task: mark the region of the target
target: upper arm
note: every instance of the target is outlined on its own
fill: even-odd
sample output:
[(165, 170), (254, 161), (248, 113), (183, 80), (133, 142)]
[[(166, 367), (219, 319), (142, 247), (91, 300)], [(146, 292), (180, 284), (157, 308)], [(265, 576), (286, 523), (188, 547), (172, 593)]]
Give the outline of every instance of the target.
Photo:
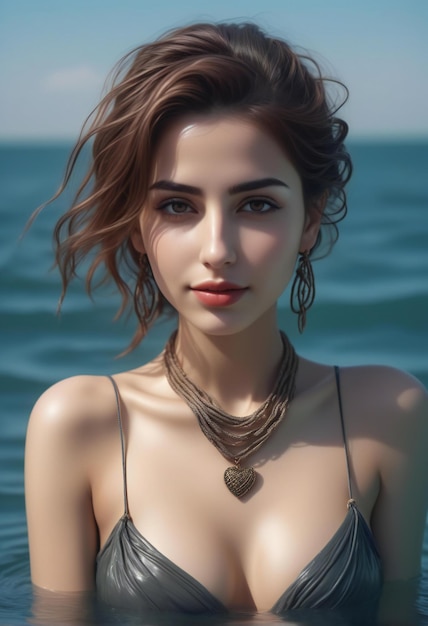
[(92, 509), (88, 465), (88, 440), (87, 435), (91, 418), (85, 413), (80, 391), (87, 377), (76, 377), (57, 384), (44, 393), (35, 405), (30, 418), (27, 434), (25, 460), (25, 491), (32, 581), (37, 586), (57, 591), (82, 591), (93, 587), (95, 558), (97, 549), (97, 531)]
[(428, 502), (428, 395), (422, 385), (412, 377), (402, 372), (385, 368), (380, 374), (379, 388), (384, 394), (384, 412), (379, 416), (377, 433), (379, 456), (378, 462), (380, 481), (380, 492), (372, 516), (372, 526), (380, 551), (386, 581), (408, 580), (420, 574), (422, 546)]

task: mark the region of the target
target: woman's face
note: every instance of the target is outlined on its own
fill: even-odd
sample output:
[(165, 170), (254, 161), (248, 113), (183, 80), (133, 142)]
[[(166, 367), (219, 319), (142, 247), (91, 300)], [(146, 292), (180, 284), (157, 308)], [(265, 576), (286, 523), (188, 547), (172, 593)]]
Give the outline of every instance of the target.
[(243, 330), (263, 318), (273, 323), (276, 313), (276, 302), (292, 276), (298, 252), (311, 248), (314, 244), (319, 226), (320, 214), (316, 211), (305, 212), (300, 177), (290, 160), (278, 144), (267, 134), (254, 125), (233, 116), (208, 115), (179, 120), (165, 133), (155, 155), (153, 176), (138, 228), (133, 237), (134, 246), (142, 253), (147, 254), (158, 287), (179, 314), (180, 319), (209, 334), (227, 334)]

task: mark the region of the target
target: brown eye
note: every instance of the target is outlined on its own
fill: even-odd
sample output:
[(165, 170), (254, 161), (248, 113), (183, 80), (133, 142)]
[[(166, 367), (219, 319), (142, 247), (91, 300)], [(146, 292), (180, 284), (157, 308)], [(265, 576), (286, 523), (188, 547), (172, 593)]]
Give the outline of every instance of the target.
[(261, 198), (255, 198), (247, 201), (241, 208), (242, 212), (253, 213), (265, 213), (269, 211), (278, 209), (279, 207), (269, 200)]
[(251, 210), (257, 212), (261, 212), (266, 209), (266, 204), (264, 201), (260, 200), (254, 200), (249, 203)]
[(192, 207), (186, 202), (182, 200), (176, 199), (178, 200), (170, 200), (162, 204), (159, 208), (160, 211), (166, 214), (171, 215), (180, 215), (188, 213), (193, 212)]

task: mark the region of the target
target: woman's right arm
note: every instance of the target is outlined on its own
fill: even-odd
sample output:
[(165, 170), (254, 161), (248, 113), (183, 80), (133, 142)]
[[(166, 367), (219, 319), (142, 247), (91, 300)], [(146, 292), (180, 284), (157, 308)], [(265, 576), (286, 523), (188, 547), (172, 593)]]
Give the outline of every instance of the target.
[(92, 508), (89, 474), (89, 463), (92, 435), (90, 407), (85, 401), (90, 386), (89, 377), (75, 377), (61, 382), (48, 389), (40, 398), (32, 411), (27, 432), (25, 462), (25, 491), (32, 583), (38, 587), (55, 592), (74, 592), (91, 590), (94, 585), (95, 561), (98, 541), (97, 530)]

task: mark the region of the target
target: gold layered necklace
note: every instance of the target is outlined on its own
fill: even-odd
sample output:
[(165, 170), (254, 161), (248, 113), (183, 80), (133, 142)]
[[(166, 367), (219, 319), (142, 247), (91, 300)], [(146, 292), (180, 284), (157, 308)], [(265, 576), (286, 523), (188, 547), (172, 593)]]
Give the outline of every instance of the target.
[(167, 379), (171, 387), (189, 406), (197, 418), (200, 428), (209, 441), (213, 444), (226, 459), (235, 464), (224, 471), (224, 482), (233, 495), (240, 498), (249, 492), (256, 482), (256, 473), (253, 467), (241, 467), (241, 461), (259, 449), (285, 417), (289, 403), (294, 396), (298, 359), (294, 349), (286, 336), (282, 331), (283, 355), (272, 391), (262, 405), (250, 415), (243, 417), (236, 417), (222, 410), (207, 393), (198, 387), (186, 374), (178, 361), (175, 350), (177, 330), (171, 336), (165, 348), (164, 359)]

